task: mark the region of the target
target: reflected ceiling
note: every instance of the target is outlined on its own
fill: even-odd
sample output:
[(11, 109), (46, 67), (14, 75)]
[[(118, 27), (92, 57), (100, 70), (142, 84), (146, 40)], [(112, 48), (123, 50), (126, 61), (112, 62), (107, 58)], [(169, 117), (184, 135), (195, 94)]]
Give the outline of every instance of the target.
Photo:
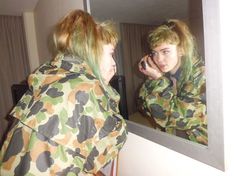
[(99, 20), (111, 19), (118, 22), (132, 23), (145, 24), (156, 24), (170, 18), (176, 18), (183, 19), (187, 20), (188, 16), (188, 0), (90, 0), (91, 8), (91, 14)]

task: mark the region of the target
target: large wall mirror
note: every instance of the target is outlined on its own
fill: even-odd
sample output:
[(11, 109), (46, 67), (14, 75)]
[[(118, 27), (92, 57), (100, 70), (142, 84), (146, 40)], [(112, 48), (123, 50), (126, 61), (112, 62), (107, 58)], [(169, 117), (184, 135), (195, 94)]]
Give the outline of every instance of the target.
[[(217, 11), (218, 1), (198, 0), (150, 0), (146, 1), (140, 0), (128, 0), (124, 1), (120, 0), (85, 0), (85, 6), (90, 13), (94, 17), (99, 21), (107, 20), (111, 20), (115, 22), (119, 33), (120, 33), (121, 39), (116, 49), (115, 55), (118, 67), (118, 75), (125, 76), (125, 87), (126, 101), (125, 106), (128, 113), (127, 117), (128, 129), (131, 132), (193, 158), (224, 171), (223, 136), (223, 128), (221, 86), (220, 68), (219, 31), (219, 24), (217, 16)], [(138, 70), (137, 64), (141, 58), (149, 51), (147, 41), (147, 36), (150, 31), (167, 19), (181, 19), (187, 23), (196, 39), (200, 55), (205, 59), (206, 71), (206, 94), (208, 125), (208, 145), (203, 145), (163, 132), (155, 130), (151, 121), (147, 118), (140, 114), (136, 106), (136, 99), (139, 88), (145, 78)]]

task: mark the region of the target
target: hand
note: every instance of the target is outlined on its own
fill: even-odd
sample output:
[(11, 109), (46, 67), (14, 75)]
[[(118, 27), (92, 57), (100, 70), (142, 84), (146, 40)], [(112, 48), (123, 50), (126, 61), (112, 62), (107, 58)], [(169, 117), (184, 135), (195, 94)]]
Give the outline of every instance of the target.
[(156, 64), (156, 62), (155, 64), (149, 55), (147, 55), (143, 57), (140, 61), (138, 65), (139, 67), (139, 71), (143, 73), (143, 74), (147, 76), (151, 79), (156, 79), (154, 80), (161, 78), (163, 74), (159, 69)]

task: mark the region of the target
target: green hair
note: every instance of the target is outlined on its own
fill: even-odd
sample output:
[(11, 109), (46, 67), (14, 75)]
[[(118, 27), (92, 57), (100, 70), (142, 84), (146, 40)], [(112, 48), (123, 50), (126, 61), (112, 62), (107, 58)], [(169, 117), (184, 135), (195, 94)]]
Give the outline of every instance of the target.
[(149, 43), (151, 49), (153, 49), (162, 44), (162, 43), (173, 44), (177, 45), (177, 48), (182, 50), (183, 54), (181, 58), (181, 66), (180, 66), (182, 70), (180, 78), (178, 85), (178, 88), (181, 89), (184, 83), (188, 81), (191, 75), (193, 64), (194, 59), (198, 59), (198, 55), (197, 51), (194, 37), (191, 33), (187, 25), (182, 21), (174, 19), (171, 19), (161, 25), (151, 32), (148, 39)]

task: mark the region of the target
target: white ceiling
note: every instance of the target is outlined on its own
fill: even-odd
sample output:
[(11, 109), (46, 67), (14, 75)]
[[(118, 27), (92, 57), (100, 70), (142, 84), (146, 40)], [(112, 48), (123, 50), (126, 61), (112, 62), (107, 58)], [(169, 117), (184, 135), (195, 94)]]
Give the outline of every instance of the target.
[[(156, 24), (166, 19), (171, 18), (188, 19), (188, 0), (90, 0), (91, 10), (91, 14), (100, 20), (109, 19), (114, 20), (118, 22), (134, 23), (145, 24)], [(20, 16), (23, 12), (28, 11), (33, 11), (37, 4), (38, 0), (0, 0), (0, 15), (9, 15)]]
[(0, 15), (9, 15), (18, 16), (22, 15), (23, 12), (28, 11), (26, 12), (33, 11), (38, 1), (39, 0), (0, 0)]

